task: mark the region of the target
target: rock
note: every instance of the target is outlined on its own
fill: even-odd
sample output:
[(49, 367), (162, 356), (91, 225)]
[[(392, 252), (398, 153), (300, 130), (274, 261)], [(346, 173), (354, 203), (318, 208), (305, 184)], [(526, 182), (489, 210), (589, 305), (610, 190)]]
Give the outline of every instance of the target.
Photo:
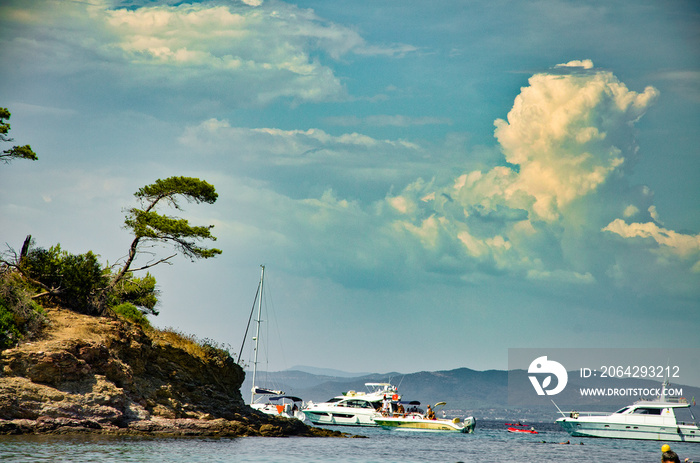
[(284, 435), (280, 426), (276, 426), (271, 424), (265, 424), (259, 427), (259, 431), (260, 435), (267, 437), (280, 437)]
[(245, 372), (231, 358), (212, 349), (195, 348), (155, 330), (146, 332), (139, 327), (120, 320), (83, 315), (60, 309), (46, 309), (51, 325), (40, 338), (0, 352), (0, 434), (51, 433), (87, 433), (91, 432), (123, 434), (225, 436), (343, 436), (337, 432), (308, 427), (299, 421), (267, 416), (245, 406), (240, 391)]

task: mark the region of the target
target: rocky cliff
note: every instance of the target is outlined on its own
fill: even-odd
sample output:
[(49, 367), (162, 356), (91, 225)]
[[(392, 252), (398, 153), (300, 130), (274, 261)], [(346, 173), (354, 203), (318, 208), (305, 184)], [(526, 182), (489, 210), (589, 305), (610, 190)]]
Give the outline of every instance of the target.
[(171, 333), (152, 330), (145, 331), (138, 326), (121, 320), (83, 315), (61, 309), (48, 309), (47, 314), (49, 325), (39, 338), (0, 353), (0, 434), (29, 433), (95, 432), (110, 433), (139, 433), (163, 435), (272, 436), (307, 435), (332, 435), (328, 431), (308, 427), (297, 420), (269, 417), (247, 407), (241, 397), (240, 388), (245, 373), (229, 356), (214, 348), (207, 348)]

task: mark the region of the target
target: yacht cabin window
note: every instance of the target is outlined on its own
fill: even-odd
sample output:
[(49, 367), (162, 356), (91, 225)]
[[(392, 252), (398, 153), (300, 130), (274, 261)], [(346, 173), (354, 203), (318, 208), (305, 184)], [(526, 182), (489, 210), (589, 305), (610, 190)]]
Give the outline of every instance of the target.
[(635, 409), (633, 413), (636, 414), (657, 415), (661, 415), (661, 409), (657, 408), (645, 408), (641, 407), (636, 409)]
[(370, 403), (364, 400), (358, 400), (354, 399), (356, 400), (347, 400), (340, 404), (338, 405), (352, 408), (367, 408), (374, 409)]
[(629, 407), (625, 407), (621, 409), (614, 413), (618, 414), (621, 414), (627, 412), (629, 409)]

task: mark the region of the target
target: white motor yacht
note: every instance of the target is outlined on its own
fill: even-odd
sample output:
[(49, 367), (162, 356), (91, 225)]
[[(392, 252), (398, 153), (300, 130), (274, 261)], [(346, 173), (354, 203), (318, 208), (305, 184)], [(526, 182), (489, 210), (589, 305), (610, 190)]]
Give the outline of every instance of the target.
[[(591, 437), (691, 442), (700, 442), (700, 431), (695, 418), (690, 409), (691, 405), (685, 399), (665, 397), (665, 383), (660, 396), (654, 400), (640, 400), (611, 414), (605, 414), (586, 412), (573, 412), (555, 421), (573, 437)], [(688, 412), (688, 419), (677, 416), (680, 411)]]
[(308, 402), (302, 411), (313, 424), (330, 425), (373, 426), (378, 426), (374, 421), (376, 410), (380, 408), (385, 397), (393, 401), (398, 401), (400, 397), (396, 387), (388, 383), (366, 383), (365, 386), (370, 390), (366, 392), (360, 392), (350, 391), (322, 403)]

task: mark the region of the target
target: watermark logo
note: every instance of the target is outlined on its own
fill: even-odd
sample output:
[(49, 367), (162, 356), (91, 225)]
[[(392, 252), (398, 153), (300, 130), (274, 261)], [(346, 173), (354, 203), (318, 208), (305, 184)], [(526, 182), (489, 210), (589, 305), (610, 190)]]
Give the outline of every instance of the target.
[[(568, 381), (568, 375), (564, 366), (558, 362), (552, 360), (548, 360), (546, 356), (541, 356), (532, 361), (528, 369), (528, 374), (547, 374), (540, 385), (540, 383), (537, 376), (528, 376), (534, 388), (538, 395), (555, 395), (563, 391)], [(553, 374), (557, 379), (556, 387), (547, 390), (551, 383)]]

